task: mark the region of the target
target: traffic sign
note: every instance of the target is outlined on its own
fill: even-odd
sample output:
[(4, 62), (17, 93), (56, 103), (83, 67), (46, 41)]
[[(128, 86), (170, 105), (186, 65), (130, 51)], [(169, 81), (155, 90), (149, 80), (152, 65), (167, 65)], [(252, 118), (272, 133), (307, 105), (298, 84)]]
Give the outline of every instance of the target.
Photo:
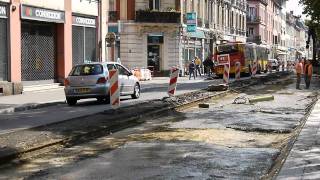
[(217, 57), (217, 61), (219, 65), (230, 64), (230, 58), (229, 54), (221, 54), (223, 55), (218, 55)]
[(196, 32), (197, 26), (197, 13), (195, 12), (191, 12), (193, 13), (188, 13), (186, 14), (187, 26), (187, 32)]

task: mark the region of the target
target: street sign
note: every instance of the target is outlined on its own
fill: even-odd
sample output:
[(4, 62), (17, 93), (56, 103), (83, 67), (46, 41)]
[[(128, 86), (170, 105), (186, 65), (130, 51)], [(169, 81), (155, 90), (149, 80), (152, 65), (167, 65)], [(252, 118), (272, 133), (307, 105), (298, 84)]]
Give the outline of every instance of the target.
[(111, 44), (115, 42), (116, 38), (116, 34), (112, 32), (110, 32), (106, 35), (105, 39), (107, 43)]
[(187, 25), (187, 32), (196, 32), (197, 26), (195, 25)]
[(197, 26), (197, 13), (195, 12), (191, 12), (193, 13), (188, 13), (186, 14), (187, 26), (187, 32), (196, 32)]

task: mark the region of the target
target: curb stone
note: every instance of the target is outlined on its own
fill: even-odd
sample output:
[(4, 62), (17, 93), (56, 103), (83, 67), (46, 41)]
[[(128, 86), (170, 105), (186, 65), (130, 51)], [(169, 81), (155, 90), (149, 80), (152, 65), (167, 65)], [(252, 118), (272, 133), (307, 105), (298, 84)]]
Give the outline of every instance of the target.
[(0, 114), (7, 114), (11, 113), (24, 111), (28, 110), (41, 108), (46, 107), (62, 104), (65, 104), (65, 101), (51, 101), (53, 102), (39, 103), (33, 103), (20, 105), (13, 107), (8, 108), (0, 109)]

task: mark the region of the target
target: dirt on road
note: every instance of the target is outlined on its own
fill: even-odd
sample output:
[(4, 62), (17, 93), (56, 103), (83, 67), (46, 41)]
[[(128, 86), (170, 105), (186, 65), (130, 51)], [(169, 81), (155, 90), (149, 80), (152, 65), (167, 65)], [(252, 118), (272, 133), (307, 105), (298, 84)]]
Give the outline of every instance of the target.
[[(312, 90), (296, 90), (294, 80), (290, 78), (265, 83), (261, 81), (258, 85), (248, 87), (240, 91), (234, 91), (223, 97), (212, 98), (205, 102), (211, 106), (207, 108), (199, 108), (197, 104), (187, 108), (179, 108), (149, 119), (143, 124), (81, 144), (64, 148), (28, 159), (25, 163), (14, 163), (0, 168), (0, 178), (12, 178), (27, 177), (27, 179), (83, 179), (224, 179), (264, 179), (271, 178), (281, 166), (281, 163), (304, 124), (308, 115), (317, 99), (317, 86)], [(274, 95), (274, 100), (251, 103), (247, 99), (263, 95)], [(244, 102), (240, 104), (235, 104), (234, 100), (240, 97)]]

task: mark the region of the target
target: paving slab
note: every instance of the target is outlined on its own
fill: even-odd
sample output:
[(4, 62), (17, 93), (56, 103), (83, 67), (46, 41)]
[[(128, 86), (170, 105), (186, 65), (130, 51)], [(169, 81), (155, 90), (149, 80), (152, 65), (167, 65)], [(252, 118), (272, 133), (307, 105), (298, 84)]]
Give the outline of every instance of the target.
[(320, 101), (318, 101), (315, 106), (314, 109), (308, 119), (298, 138), (279, 173), (279, 175), (275, 178), (280, 180), (285, 179), (320, 179), (320, 130)]

